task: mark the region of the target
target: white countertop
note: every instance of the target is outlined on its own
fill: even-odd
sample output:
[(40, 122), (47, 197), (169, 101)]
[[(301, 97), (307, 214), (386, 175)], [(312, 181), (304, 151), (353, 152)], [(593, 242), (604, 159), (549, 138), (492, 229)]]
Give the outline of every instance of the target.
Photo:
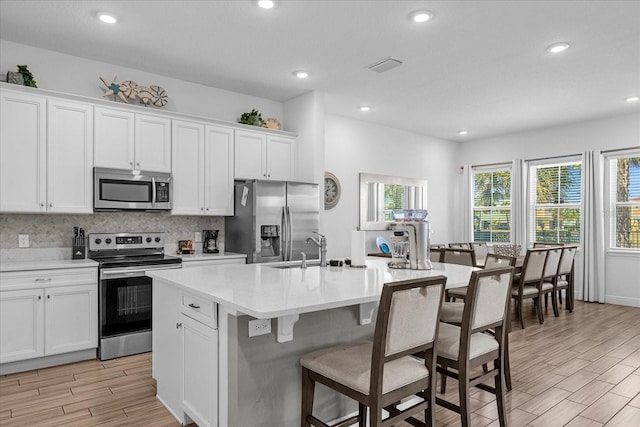
[(77, 268), (81, 268), (98, 267), (98, 263), (89, 259), (81, 259), (77, 260), (65, 259), (62, 260), (56, 259), (55, 260), (23, 261), (4, 261), (0, 262), (0, 272), (23, 271), (35, 270), (52, 269)]
[(155, 279), (160, 279), (189, 290), (224, 306), (228, 312), (238, 314), (247, 314), (257, 318), (269, 318), (294, 315), (358, 304), (375, 302), (379, 300), (384, 283), (416, 278), (444, 275), (448, 277), (447, 288), (466, 286), (474, 268), (452, 264), (434, 263), (433, 270), (397, 270), (387, 268), (387, 259), (369, 257), (366, 261), (367, 268), (333, 267), (318, 267), (279, 269), (260, 264), (243, 264), (198, 267), (186, 269), (151, 271), (146, 274)]
[(246, 259), (246, 255), (237, 253), (229, 252), (221, 252), (216, 254), (212, 253), (201, 253), (189, 254), (171, 255), (182, 259), (183, 262), (198, 261), (214, 260), (233, 259)]

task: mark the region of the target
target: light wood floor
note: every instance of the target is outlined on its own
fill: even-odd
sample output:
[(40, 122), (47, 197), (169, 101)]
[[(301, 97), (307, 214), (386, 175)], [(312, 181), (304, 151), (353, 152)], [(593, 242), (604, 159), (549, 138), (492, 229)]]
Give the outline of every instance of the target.
[[(576, 308), (572, 314), (562, 310), (559, 318), (554, 318), (550, 308), (545, 312), (545, 325), (538, 325), (531, 303), (525, 307), (527, 328), (523, 331), (514, 320), (511, 335), (511, 360), (514, 389), (507, 394), (509, 426), (553, 427), (567, 425), (573, 427), (620, 426), (625, 427), (640, 426), (640, 308), (582, 303), (576, 300)], [(151, 353), (102, 362), (96, 360), (8, 375), (0, 377), (0, 426), (178, 426), (175, 420), (155, 397), (155, 382), (151, 377)], [(474, 388), (471, 398), (473, 426), (498, 426), (497, 413), (493, 395)], [(438, 407), (437, 412), (438, 426), (456, 426), (460, 424), (457, 414)], [(449, 379), (447, 398), (456, 401), (456, 382)]]

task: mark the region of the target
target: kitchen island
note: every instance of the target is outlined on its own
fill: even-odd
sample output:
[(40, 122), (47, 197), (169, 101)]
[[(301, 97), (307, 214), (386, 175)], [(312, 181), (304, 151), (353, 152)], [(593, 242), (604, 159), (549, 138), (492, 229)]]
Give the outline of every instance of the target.
[[(366, 260), (367, 268), (334, 267), (282, 268), (261, 264), (217, 266), (147, 273), (154, 279), (153, 348), (153, 375), (158, 382), (158, 397), (180, 422), (196, 421), (200, 427), (207, 425), (232, 426), (299, 426), (300, 400), (300, 375), (299, 358), (310, 351), (357, 339), (371, 339), (375, 321), (375, 310), (384, 283), (416, 278), (444, 275), (448, 277), (447, 287), (465, 286), (473, 268), (458, 265), (434, 263), (433, 270), (394, 270), (387, 268), (386, 260), (372, 257)], [(320, 388), (316, 393), (316, 411), (328, 419), (342, 416), (357, 409), (354, 403)], [(253, 330), (266, 334), (249, 337), (249, 321), (255, 319), (276, 319)]]

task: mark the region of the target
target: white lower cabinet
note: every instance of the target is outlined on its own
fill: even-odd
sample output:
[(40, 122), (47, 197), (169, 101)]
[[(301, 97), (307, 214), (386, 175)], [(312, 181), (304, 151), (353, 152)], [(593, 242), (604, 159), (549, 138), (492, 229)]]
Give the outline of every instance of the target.
[(199, 427), (218, 426), (218, 349), (217, 304), (161, 281), (154, 280), (153, 305), (153, 376), (157, 382), (157, 397), (182, 425), (195, 421)]
[(42, 298), (43, 293), (42, 289), (0, 292), (0, 363), (3, 363), (32, 358), (44, 356), (44, 332), (43, 328), (44, 310), (44, 302)]
[(217, 426), (218, 402), (218, 330), (203, 324), (183, 314), (182, 319), (183, 397), (182, 405), (184, 410), (199, 427), (206, 427)]
[(44, 270), (29, 272), (8, 272), (0, 274), (0, 363), (13, 362), (87, 349), (97, 348), (98, 336), (97, 267), (86, 269), (77, 269)]

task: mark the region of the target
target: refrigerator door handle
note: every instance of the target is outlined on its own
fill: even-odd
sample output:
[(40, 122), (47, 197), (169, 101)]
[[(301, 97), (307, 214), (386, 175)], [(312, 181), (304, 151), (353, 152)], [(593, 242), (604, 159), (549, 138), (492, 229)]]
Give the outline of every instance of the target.
[(281, 224), (282, 230), (281, 235), (282, 257), (282, 261), (288, 261), (288, 243), (289, 239), (288, 234), (288, 226), (287, 211), (287, 207), (283, 207), (282, 212), (282, 226)]
[(286, 209), (287, 213), (287, 232), (288, 248), (289, 246), (288, 253), (288, 260), (292, 260), (293, 243), (292, 240), (292, 221), (290, 208), (287, 205)]

